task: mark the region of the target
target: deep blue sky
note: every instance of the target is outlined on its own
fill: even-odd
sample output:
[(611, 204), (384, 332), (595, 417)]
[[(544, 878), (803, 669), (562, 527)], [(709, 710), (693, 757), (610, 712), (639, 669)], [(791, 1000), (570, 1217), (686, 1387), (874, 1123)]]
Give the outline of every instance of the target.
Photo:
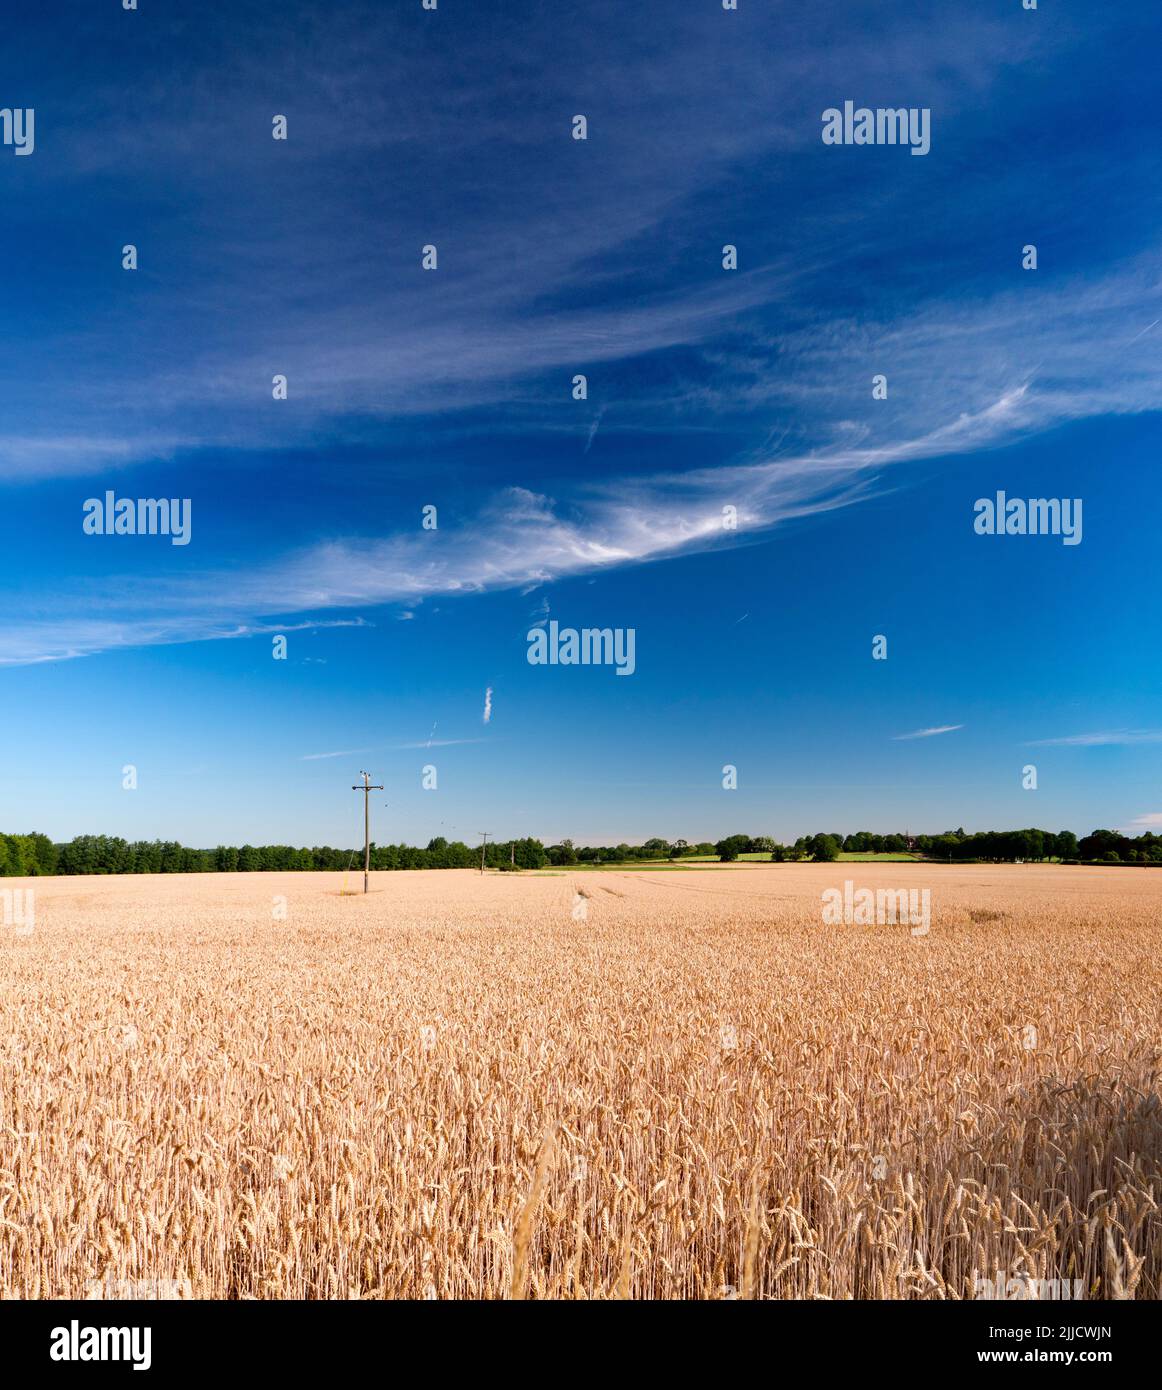
[[(137, 13), (90, 1), (22, 9), (0, 54), (0, 105), (36, 109), (34, 155), (0, 147), (0, 493), (0, 827), (68, 837), (85, 831), (215, 842), (354, 843), (360, 832), (355, 772), (366, 765), (388, 789), (375, 808), (378, 840), (525, 834), (590, 842), (865, 829), (1162, 824), (1162, 664), (1156, 610), (1162, 309), (1157, 7), (780, 3), (530, 3), (198, 5), (145, 0)], [(549, 617), (564, 625), (636, 628), (637, 673), (528, 666), (526, 632)], [(844, 103), (931, 108), (932, 151), (822, 145), (822, 111)], [(973, 502), (1001, 488), (1011, 496), (1083, 498), (1084, 541), (974, 535)], [(82, 502), (105, 494), (192, 499), (193, 541), (82, 535)], [(727, 502), (743, 516), (734, 535), (715, 525)], [(589, 375), (589, 400), (570, 399), (573, 373)], [(439, 791), (420, 791), (423, 764), (437, 765)], [(271, 400), (274, 373), (289, 376), (290, 400)], [(439, 531), (419, 529), (425, 503), (439, 507)], [(274, 633), (289, 636), (289, 660), (271, 660)], [(139, 246), (140, 269), (121, 269), (123, 244)], [(419, 268), (427, 242), (440, 248), (436, 273)], [(888, 661), (870, 659), (874, 634), (889, 637)], [(739, 247), (739, 270), (721, 269), (723, 244)], [(723, 764), (738, 766), (739, 790), (721, 789)], [(271, 140), (273, 115), (287, 115), (289, 140)], [(1024, 244), (1037, 244), (1039, 269), (1021, 270)], [(576, 113), (588, 116), (589, 140), (569, 137)], [(1038, 790), (1021, 790), (1024, 764), (1037, 764)], [(872, 401), (874, 374), (888, 376), (888, 400)]]

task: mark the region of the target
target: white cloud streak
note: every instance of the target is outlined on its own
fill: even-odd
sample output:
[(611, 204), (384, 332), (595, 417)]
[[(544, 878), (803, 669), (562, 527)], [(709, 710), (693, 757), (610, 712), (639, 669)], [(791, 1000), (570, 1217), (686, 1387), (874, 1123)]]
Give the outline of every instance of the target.
[[(971, 414), (964, 412), (918, 436), (883, 445), (844, 446), (730, 466), (615, 480), (583, 487), (563, 503), (520, 487), (507, 489), (461, 525), (427, 533), (413, 530), (374, 540), (331, 540), (247, 571), (154, 581), (146, 595), (131, 586), (131, 601), (113, 591), (98, 596), (94, 584), (71, 600), (74, 613), (97, 600), (105, 617), (24, 617), (13, 613), (0, 620), (0, 666), (58, 660), (128, 647), (252, 636), (301, 628), (359, 624), (363, 619), (274, 623), (269, 614), (297, 615), (397, 603), (410, 607), (430, 596), (456, 596), (529, 586), (759, 538), (777, 526), (854, 504), (874, 493), (885, 470), (895, 466), (983, 449), (1045, 419), (1045, 408), (1026, 381)], [(737, 531), (723, 529), (723, 507), (737, 508)], [(56, 603), (67, 611), (70, 597), (60, 594)]]
[(428, 740), (417, 742), (394, 745), (395, 750), (399, 751), (421, 749), (457, 746), (468, 744), (478, 744), (488, 741), (480, 738), (459, 739)]
[(1162, 730), (1117, 730), (1093, 732), (1053, 738), (1029, 741), (1028, 746), (1090, 747), (1111, 746), (1129, 746), (1162, 743)]

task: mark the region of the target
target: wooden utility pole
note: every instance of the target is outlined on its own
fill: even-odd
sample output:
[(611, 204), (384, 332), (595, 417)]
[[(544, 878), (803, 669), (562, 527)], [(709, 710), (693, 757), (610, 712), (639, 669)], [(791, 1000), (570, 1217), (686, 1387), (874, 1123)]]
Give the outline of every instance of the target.
[(363, 779), (363, 786), (356, 784), (351, 789), (364, 792), (365, 800), (365, 852), (364, 891), (367, 895), (370, 865), (369, 797), (370, 790), (383, 790), (383, 786), (370, 784), (370, 774), (361, 770), (360, 774)]
[(482, 845), (481, 862), (480, 872), (483, 876), (485, 869), (485, 857), (487, 842), (490, 832), (482, 831), (481, 833), (483, 837)]

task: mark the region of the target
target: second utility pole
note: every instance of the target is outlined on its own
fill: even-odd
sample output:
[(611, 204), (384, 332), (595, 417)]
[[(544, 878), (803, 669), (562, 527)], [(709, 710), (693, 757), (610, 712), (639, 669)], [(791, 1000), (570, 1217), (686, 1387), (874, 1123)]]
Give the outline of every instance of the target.
[(370, 790), (383, 790), (382, 786), (369, 784), (370, 773), (360, 771), (363, 778), (363, 786), (353, 785), (352, 790), (363, 790), (365, 797), (365, 854), (364, 891), (367, 895), (370, 864), (369, 804), (369, 796)]

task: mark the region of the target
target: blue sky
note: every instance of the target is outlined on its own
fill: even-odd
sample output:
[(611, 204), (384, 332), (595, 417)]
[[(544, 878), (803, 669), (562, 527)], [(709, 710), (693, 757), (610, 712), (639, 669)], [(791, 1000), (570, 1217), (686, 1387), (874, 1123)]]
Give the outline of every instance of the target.
[[(0, 59), (1, 104), (36, 110), (34, 154), (1, 147), (0, 491), (5, 519), (0, 581), (0, 817), (3, 828), (231, 842), (351, 843), (359, 837), (358, 768), (388, 785), (374, 812), (378, 840), (529, 834), (588, 842), (866, 829), (1149, 827), (1162, 822), (1161, 664), (1153, 600), (1162, 493), (1158, 462), (1162, 327), (1157, 61), (1162, 19), (1151, 7), (785, 3), (533, 4), (416, 3), (195, 7), (146, 0), (139, 11), (61, 3), (22, 15)], [(524, 659), (530, 626), (635, 628), (637, 669), (533, 667)], [(1083, 498), (1084, 539), (975, 535), (973, 503), (1001, 489), (1010, 496)], [(82, 503), (105, 495), (191, 498), (192, 540), (82, 534)], [(822, 111), (855, 105), (931, 108), (931, 150), (822, 144)], [(420, 529), (423, 505), (438, 507), (438, 531)], [(589, 377), (588, 400), (571, 399), (574, 373)], [(439, 270), (420, 269), (426, 243), (438, 246)], [(288, 376), (289, 399), (272, 400), (273, 374)], [(722, 530), (722, 506), (738, 507), (739, 530)], [(139, 269), (121, 269), (124, 244), (138, 246)], [(273, 115), (287, 116), (288, 140), (271, 140)], [(588, 140), (571, 139), (573, 115), (587, 115)], [(288, 660), (272, 660), (273, 635), (288, 636)]]

